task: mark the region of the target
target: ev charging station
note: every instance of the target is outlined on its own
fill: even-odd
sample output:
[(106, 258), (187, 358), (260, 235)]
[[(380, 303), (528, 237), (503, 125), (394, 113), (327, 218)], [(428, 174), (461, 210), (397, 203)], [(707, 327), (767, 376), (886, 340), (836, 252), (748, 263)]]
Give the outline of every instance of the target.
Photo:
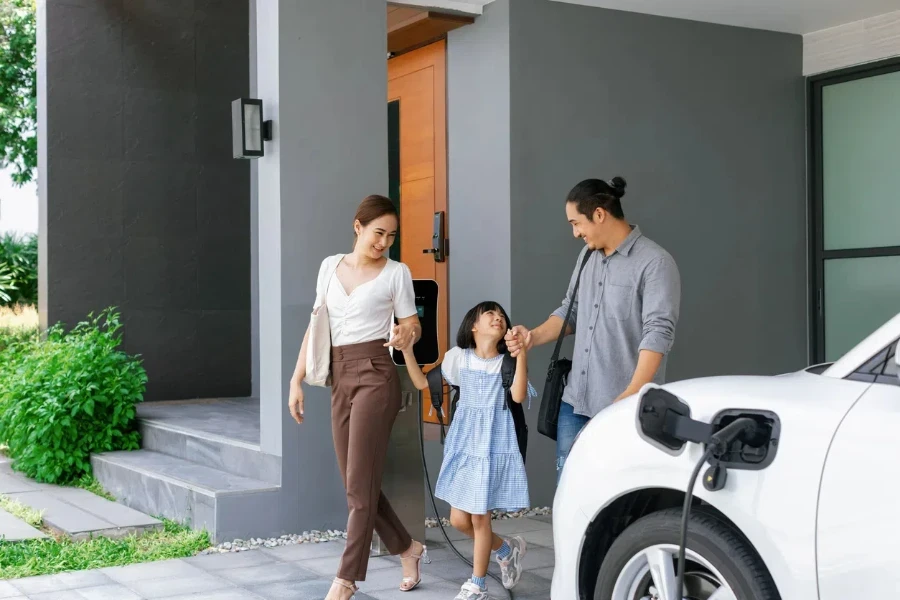
[[(392, 349), (393, 358), (400, 376), (402, 400), (400, 410), (393, 427), (386, 457), (382, 483), (382, 490), (396, 513), (413, 538), (425, 540), (425, 477), (420, 446), (421, 393), (411, 382), (402, 353)], [(416, 306), (422, 329), (421, 339), (414, 345), (414, 352), (419, 365), (423, 367), (437, 363), (440, 358), (440, 350), (438, 340), (438, 303), (439, 289), (436, 281), (428, 279), (413, 279), (413, 286)], [(389, 553), (376, 533), (373, 537), (371, 552), (373, 556), (384, 555)]]

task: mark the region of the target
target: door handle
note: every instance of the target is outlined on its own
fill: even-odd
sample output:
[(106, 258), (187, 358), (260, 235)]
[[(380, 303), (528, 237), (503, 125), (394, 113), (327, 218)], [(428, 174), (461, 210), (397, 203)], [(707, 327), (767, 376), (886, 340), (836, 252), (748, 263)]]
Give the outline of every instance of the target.
[(447, 254), (449, 254), (449, 241), (445, 236), (445, 215), (444, 211), (439, 211), (434, 213), (433, 218), (433, 224), (432, 247), (428, 249), (424, 249), (422, 253), (429, 254), (433, 254), (435, 262), (444, 262)]

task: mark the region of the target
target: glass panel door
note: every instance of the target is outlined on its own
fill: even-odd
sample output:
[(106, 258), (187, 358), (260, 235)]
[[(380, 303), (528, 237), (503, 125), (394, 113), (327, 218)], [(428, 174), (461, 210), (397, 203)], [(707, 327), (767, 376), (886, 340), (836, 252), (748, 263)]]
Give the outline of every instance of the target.
[(811, 81), (812, 150), (811, 205), (811, 293), (812, 357), (814, 362), (835, 361), (875, 329), (900, 311), (900, 62), (894, 62), (821, 77)]

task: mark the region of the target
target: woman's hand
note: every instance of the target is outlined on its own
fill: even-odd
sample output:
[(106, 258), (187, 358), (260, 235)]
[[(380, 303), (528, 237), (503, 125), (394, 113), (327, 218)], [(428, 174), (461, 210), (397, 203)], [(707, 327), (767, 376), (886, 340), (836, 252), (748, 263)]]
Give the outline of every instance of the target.
[(292, 381), (290, 385), (289, 400), (289, 409), (291, 414), (298, 424), (302, 424), (304, 420), (304, 396), (300, 382), (296, 382)]
[(416, 322), (406, 322), (393, 327), (391, 339), (385, 345), (385, 347), (393, 347), (402, 351), (407, 348), (412, 346), (415, 342), (418, 334), (418, 327)]

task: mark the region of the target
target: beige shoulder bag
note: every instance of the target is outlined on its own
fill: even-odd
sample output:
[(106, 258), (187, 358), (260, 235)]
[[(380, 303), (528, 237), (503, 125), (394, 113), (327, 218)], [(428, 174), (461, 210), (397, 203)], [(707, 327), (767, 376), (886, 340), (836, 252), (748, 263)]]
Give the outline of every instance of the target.
[(331, 385), (331, 335), (329, 318), (327, 306), (327, 295), (331, 280), (335, 275), (336, 269), (344, 257), (340, 254), (328, 277), (322, 295), (316, 299), (316, 303), (311, 314), (306, 354), (306, 375), (304, 380), (308, 385), (324, 387)]

